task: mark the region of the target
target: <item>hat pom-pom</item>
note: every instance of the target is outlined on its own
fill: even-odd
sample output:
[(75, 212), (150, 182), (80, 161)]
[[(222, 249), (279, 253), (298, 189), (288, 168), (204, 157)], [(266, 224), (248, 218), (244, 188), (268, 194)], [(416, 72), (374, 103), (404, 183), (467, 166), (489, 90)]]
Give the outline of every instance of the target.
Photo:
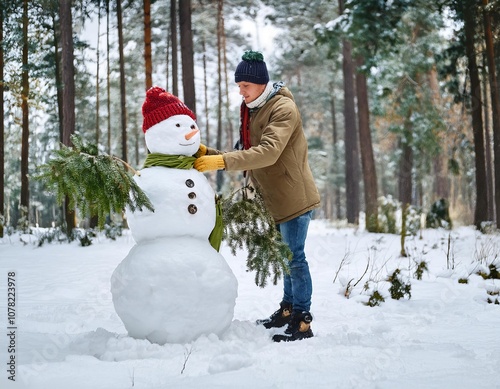
[(149, 88), (146, 93), (147, 97), (157, 97), (166, 92), (163, 88), (156, 86), (152, 86), (154, 87)]
[(242, 57), (242, 60), (247, 61), (252, 61), (263, 62), (264, 60), (262, 53), (255, 51), (250, 51), (246, 51), (245, 52)]

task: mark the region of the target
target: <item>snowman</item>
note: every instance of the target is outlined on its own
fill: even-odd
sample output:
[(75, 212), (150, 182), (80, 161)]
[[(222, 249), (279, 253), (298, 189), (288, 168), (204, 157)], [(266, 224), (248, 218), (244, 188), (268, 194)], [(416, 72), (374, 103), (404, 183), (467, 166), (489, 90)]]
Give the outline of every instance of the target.
[(146, 159), (145, 166), (134, 178), (154, 206), (154, 212), (147, 210), (131, 212), (127, 211), (127, 219), (135, 244), (112, 274), (111, 289), (114, 307), (130, 336), (160, 344), (171, 343), (188, 343), (202, 335), (215, 334), (220, 337), (232, 322), (237, 291), (237, 280), (224, 258), (209, 242), (209, 236), (214, 228), (216, 216), (215, 193), (204, 175), (192, 167), (193, 156), (200, 148), (200, 132), (197, 126), (194, 113), (175, 96), (158, 87), (147, 90), (146, 99), (142, 107), (145, 141), (150, 153)]

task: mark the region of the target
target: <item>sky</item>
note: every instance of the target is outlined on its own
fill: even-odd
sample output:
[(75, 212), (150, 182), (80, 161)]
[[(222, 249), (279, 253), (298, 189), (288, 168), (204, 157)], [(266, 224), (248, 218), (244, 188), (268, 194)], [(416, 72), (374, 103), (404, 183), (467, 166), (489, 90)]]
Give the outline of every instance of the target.
[[(274, 37), (278, 34), (278, 29), (274, 26), (265, 22), (265, 16), (270, 12), (270, 8), (263, 6), (258, 12), (254, 19), (245, 19), (235, 25), (240, 29), (242, 34), (248, 37), (251, 45), (254, 50), (261, 51), (265, 58), (271, 58), (274, 48)], [(87, 22), (82, 32), (82, 39), (86, 40), (94, 49), (97, 46), (98, 24), (96, 19)], [(235, 84), (229, 83), (230, 91), (229, 95), (230, 99), (230, 106), (234, 108), (239, 106), (241, 102), (241, 97)], [(102, 51), (106, 46), (105, 30), (106, 32), (105, 19), (101, 23), (101, 33), (100, 47)], [(195, 71), (197, 81), (203, 79), (203, 70), (197, 67)], [(153, 83), (163, 86), (164, 81), (157, 79)], [(105, 66), (105, 57), (101, 53), (101, 66)], [(131, 51), (135, 51), (135, 43), (131, 43), (132, 47), (128, 47)], [(89, 61), (88, 65), (93, 67), (95, 73), (95, 63)], [(201, 82), (198, 86), (199, 92), (201, 97), (202, 85)], [(231, 25), (226, 28), (234, 28)], [(242, 49), (241, 55), (244, 53)], [(233, 70), (230, 70), (231, 75)]]

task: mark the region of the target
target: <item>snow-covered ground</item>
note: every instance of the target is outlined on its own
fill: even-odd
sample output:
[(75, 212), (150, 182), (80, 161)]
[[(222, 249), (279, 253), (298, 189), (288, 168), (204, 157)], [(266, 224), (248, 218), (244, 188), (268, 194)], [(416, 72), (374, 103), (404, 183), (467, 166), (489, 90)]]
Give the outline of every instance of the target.
[[(191, 343), (159, 345), (129, 337), (112, 304), (110, 289), (110, 275), (135, 243), (128, 232), (115, 241), (99, 236), (90, 247), (69, 244), (21, 245), (18, 236), (7, 237), (0, 241), (0, 388), (60, 389), (191, 388), (416, 388), (500, 388), (500, 305), (487, 303), (487, 299), (499, 299), (500, 280), (484, 279), (475, 273), (493, 263), (500, 264), (500, 235), (480, 235), (470, 227), (461, 227), (449, 232), (445, 230), (424, 230), (421, 237), (407, 238), (407, 258), (400, 257), (400, 236), (384, 234), (372, 234), (350, 228), (340, 228), (317, 220), (312, 222), (306, 248), (314, 285), (312, 309), (314, 338), (292, 343), (273, 343), (270, 336), (277, 331), (255, 326), (254, 321), (275, 311), (281, 298), (281, 284), (259, 288), (254, 283), (254, 274), (246, 272), (244, 251), (233, 257), (225, 245), (221, 251), (238, 279), (239, 284), (234, 319), (229, 329), (222, 337), (204, 336)], [(397, 267), (405, 277), (411, 274), (411, 299), (391, 300), (387, 279)], [(386, 300), (380, 306), (369, 307), (364, 304), (376, 286)], [(9, 324), (8, 287), (9, 278), (16, 297), (14, 322)], [(426, 261), (429, 269), (420, 281), (414, 278), (415, 262)], [(368, 271), (345, 298), (346, 285), (355, 285), (369, 264)], [(8, 372), (11, 355), (15, 355), (15, 371)], [(362, 289), (367, 280), (370, 287), (368, 293)], [(458, 283), (459, 279), (468, 279), (468, 284)]]

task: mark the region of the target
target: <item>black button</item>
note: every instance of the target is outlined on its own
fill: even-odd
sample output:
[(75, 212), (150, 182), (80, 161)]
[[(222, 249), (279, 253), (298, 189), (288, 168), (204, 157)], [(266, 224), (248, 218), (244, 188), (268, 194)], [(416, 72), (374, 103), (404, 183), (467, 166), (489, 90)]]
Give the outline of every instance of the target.
[(190, 204), (188, 207), (188, 212), (191, 214), (195, 214), (197, 212), (197, 208), (194, 204)]
[(189, 179), (185, 181), (185, 183), (187, 187), (191, 188), (194, 187), (194, 183), (193, 180)]
[(189, 199), (195, 199), (196, 197), (196, 193), (194, 192), (190, 192), (188, 195)]

